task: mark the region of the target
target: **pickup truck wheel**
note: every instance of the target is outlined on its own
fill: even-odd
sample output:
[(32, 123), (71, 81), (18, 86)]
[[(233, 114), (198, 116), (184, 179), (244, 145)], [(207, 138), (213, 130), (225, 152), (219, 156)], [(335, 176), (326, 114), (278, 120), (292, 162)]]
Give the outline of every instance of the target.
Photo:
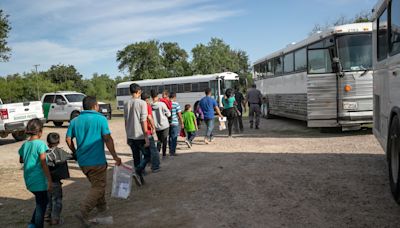
[(63, 124), (63, 122), (61, 121), (53, 121), (53, 124), (57, 127), (61, 127)]
[(77, 111), (75, 111), (71, 113), (70, 120), (71, 121), (75, 118), (79, 116), (81, 114)]
[(399, 157), (400, 151), (400, 123), (399, 116), (395, 115), (392, 120), (389, 131), (387, 147), (387, 159), (389, 171), (389, 178), (391, 191), (394, 198), (397, 203), (400, 204), (400, 155)]
[(27, 136), (25, 133), (25, 131), (18, 131), (20, 132), (16, 132), (12, 133), (12, 135), (16, 141), (21, 141), (26, 140)]

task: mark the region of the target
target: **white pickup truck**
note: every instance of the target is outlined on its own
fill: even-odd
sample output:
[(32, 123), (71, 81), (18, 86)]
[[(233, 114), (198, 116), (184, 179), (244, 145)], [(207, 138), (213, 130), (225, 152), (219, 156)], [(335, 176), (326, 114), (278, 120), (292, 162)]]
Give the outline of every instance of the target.
[(44, 124), (46, 121), (43, 112), (42, 108), (42, 104), (40, 101), (26, 102), (5, 104), (4, 105), (0, 98), (0, 137), (5, 138), (11, 133), (15, 140), (21, 141), (26, 139), (25, 129), (28, 121), (32, 119), (37, 118), (41, 119)]

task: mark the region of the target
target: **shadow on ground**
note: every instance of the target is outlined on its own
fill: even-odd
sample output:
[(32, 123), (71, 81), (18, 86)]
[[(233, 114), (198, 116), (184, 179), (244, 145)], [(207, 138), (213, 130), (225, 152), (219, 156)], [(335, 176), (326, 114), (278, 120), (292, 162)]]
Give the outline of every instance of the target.
[[(146, 177), (146, 185), (140, 188), (134, 186), (129, 200), (110, 199), (112, 172), (108, 173), (107, 199), (114, 219), (114, 227), (284, 227), (396, 227), (400, 222), (400, 210), (389, 193), (384, 155), (358, 154), (303, 154), (223, 153), (206, 153), (199, 152), (181, 154), (177, 157), (168, 157), (162, 164), (162, 171), (155, 174), (149, 173)], [(33, 199), (23, 200), (12, 198), (12, 189), (7, 197), (1, 197), (0, 227), (25, 226), (30, 217), (34, 206)], [(73, 178), (72, 183), (64, 187), (64, 209), (63, 214), (65, 221), (64, 227), (76, 227), (78, 223), (73, 216), (78, 210), (80, 201), (84, 199), (89, 186), (86, 178)]]

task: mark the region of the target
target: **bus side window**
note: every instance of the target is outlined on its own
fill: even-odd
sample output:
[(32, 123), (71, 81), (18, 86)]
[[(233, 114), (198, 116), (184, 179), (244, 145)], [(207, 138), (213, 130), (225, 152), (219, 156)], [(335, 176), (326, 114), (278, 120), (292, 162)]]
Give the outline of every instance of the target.
[(387, 58), (388, 48), (388, 36), (387, 31), (388, 27), (387, 14), (387, 10), (386, 8), (378, 19), (377, 26), (378, 30), (377, 35), (377, 58), (379, 61), (383, 60)]
[(391, 5), (391, 22), (390, 31), (391, 35), (390, 46), (390, 54), (393, 55), (400, 53), (400, 0), (392, 0)]
[(161, 85), (159, 86), (158, 87), (158, 93), (162, 93), (164, 91), (164, 87), (165, 86)]
[(199, 92), (199, 83), (193, 83), (191, 84), (192, 86), (192, 92)]
[(184, 86), (184, 92), (191, 92), (192, 91), (191, 84), (192, 83), (185, 83)]
[(184, 84), (178, 84), (178, 93), (184, 93)]

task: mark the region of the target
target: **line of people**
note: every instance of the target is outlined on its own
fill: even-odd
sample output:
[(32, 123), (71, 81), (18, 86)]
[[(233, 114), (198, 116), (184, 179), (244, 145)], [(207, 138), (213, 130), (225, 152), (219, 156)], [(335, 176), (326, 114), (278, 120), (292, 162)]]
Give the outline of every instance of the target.
[[(89, 214), (96, 208), (96, 212), (101, 215), (107, 212), (107, 204), (105, 198), (105, 191), (107, 183), (107, 160), (105, 154), (105, 145), (113, 158), (117, 166), (121, 165), (121, 160), (115, 150), (114, 142), (106, 118), (98, 112), (99, 106), (95, 97), (88, 96), (83, 99), (83, 110), (79, 116), (70, 122), (66, 135), (66, 141), (72, 155), (59, 148), (60, 136), (56, 133), (50, 133), (47, 138), (48, 146), (41, 139), (43, 132), (43, 123), (38, 119), (33, 119), (27, 123), (26, 133), (31, 137), (19, 148), (20, 161), (23, 165), (25, 183), (28, 190), (32, 192), (35, 197), (36, 206), (28, 227), (43, 227), (45, 219), (53, 225), (62, 223), (61, 217), (62, 203), (62, 185), (61, 180), (69, 178), (67, 160), (75, 159), (83, 173), (91, 184), (88, 194), (81, 203), (79, 212), (75, 215), (83, 225), (90, 226)], [(207, 145), (214, 140), (214, 134), (215, 112), (218, 117), (223, 117), (217, 103), (212, 97), (210, 87), (205, 90), (205, 96), (192, 108), (191, 104), (186, 104), (183, 112), (180, 105), (176, 100), (176, 93), (164, 91), (160, 99), (156, 91), (151, 91), (150, 96), (142, 93), (140, 86), (134, 83), (130, 87), (132, 98), (125, 103), (124, 115), (127, 143), (132, 151), (134, 170), (132, 177), (138, 186), (145, 184), (143, 175), (147, 165), (151, 162), (151, 169), (153, 173), (160, 171), (160, 152), (165, 159), (168, 145), (170, 156), (177, 156), (176, 150), (178, 135), (185, 135), (187, 147), (191, 148), (201, 122), (205, 123), (205, 134), (204, 141)], [(232, 136), (232, 128), (235, 124), (237, 131), (243, 131), (242, 114), (246, 107), (243, 95), (236, 89), (235, 93), (232, 89), (227, 90), (223, 99), (224, 113), (228, 120), (228, 135)], [(261, 93), (248, 91), (248, 99), (250, 110), (256, 113), (256, 129), (259, 125), (259, 115), (257, 109), (252, 102), (259, 98)], [(254, 123), (251, 118), (250, 127)]]

